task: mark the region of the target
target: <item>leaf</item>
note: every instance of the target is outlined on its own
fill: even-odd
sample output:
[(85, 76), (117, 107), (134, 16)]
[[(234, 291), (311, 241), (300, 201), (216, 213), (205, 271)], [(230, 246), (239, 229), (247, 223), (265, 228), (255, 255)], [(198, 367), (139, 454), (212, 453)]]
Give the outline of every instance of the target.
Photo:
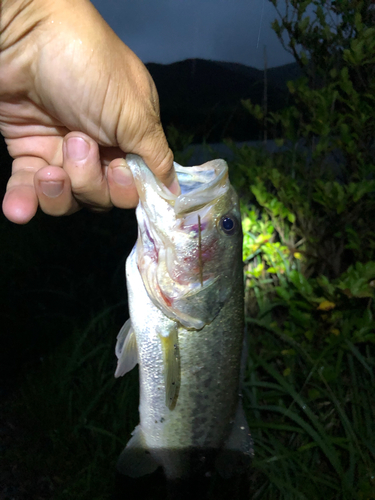
[(307, 330), (304, 334), (306, 338), (310, 341), (314, 338), (314, 332), (311, 330)]
[(270, 267), (267, 269), (267, 273), (271, 273), (275, 274), (280, 270), (274, 267)]
[(316, 389), (309, 389), (308, 393), (308, 397), (310, 401), (312, 401), (316, 399), (320, 396), (320, 391)]
[(288, 292), (286, 289), (280, 286), (275, 287), (275, 289), (276, 293), (280, 296), (279, 297), (283, 299), (287, 302), (290, 300), (293, 295), (293, 293)]
[(308, 281), (303, 275), (303, 274), (297, 271), (298, 270), (294, 270), (290, 272), (289, 277), (290, 281), (293, 283), (300, 293), (306, 297), (314, 296), (313, 295), (313, 291), (312, 287)]
[(332, 328), (330, 329), (330, 333), (331, 333), (336, 336), (339, 336), (340, 334), (340, 330), (336, 328)]
[(327, 300), (325, 300), (321, 302), (317, 308), (319, 310), (327, 311), (331, 310), (336, 307), (336, 304)]

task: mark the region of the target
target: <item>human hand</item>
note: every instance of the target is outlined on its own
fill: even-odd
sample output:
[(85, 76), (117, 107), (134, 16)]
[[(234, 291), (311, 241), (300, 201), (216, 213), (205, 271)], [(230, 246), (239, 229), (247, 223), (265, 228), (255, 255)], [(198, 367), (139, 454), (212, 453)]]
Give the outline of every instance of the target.
[(77, 211), (82, 205), (97, 210), (106, 210), (114, 205), (121, 208), (135, 207), (138, 197), (130, 172), (122, 158), (128, 151), (140, 155), (157, 177), (175, 192), (179, 190), (173, 167), (173, 154), (169, 148), (160, 123), (157, 91), (151, 77), (142, 62), (112, 31), (88, 0), (34, 0), (27, 2), (20, 0), (2, 0), (0, 52), (0, 130), (5, 138), (10, 155), (14, 158), (12, 173), (3, 202), (3, 211), (7, 218), (16, 223), (26, 223), (34, 216), (39, 205), (44, 212), (53, 215), (65, 215)]

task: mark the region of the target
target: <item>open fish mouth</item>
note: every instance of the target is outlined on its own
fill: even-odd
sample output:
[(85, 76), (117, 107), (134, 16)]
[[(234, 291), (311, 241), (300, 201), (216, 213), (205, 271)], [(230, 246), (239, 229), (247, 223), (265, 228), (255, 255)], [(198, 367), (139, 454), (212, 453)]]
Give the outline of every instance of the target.
[(227, 192), (229, 185), (228, 173), (227, 166), (224, 160), (213, 160), (200, 166), (188, 167), (183, 167), (175, 162), (174, 165), (180, 186), (181, 191), (181, 195), (175, 195), (158, 179), (153, 174), (147, 167), (140, 166), (139, 158), (137, 155), (127, 154), (126, 161), (132, 172), (141, 202), (147, 202), (147, 191), (153, 191), (156, 195), (170, 204), (174, 209), (176, 216), (180, 216), (187, 213), (198, 210)]

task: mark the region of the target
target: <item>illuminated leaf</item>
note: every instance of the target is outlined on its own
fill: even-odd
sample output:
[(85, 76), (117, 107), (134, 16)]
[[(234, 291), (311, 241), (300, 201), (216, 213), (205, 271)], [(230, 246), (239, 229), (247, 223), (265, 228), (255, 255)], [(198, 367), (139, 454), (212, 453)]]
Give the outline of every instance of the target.
[(336, 304), (327, 300), (323, 300), (325, 301), (321, 302), (317, 308), (319, 310), (328, 311), (336, 307)]

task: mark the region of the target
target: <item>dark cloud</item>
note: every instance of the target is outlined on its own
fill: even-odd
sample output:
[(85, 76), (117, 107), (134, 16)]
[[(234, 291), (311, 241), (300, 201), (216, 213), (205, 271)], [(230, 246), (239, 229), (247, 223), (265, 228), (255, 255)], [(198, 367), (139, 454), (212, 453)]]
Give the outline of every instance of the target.
[(270, 26), (271, 22), (278, 16), (270, 0), (129, 0), (125, 1), (111, 0), (94, 0), (92, 2), (122, 40), (145, 62), (156, 62), (167, 63), (194, 57), (216, 60), (236, 62), (259, 68), (264, 67), (264, 45), (267, 46), (268, 67), (284, 64), (293, 60), (291, 56), (285, 52)]

